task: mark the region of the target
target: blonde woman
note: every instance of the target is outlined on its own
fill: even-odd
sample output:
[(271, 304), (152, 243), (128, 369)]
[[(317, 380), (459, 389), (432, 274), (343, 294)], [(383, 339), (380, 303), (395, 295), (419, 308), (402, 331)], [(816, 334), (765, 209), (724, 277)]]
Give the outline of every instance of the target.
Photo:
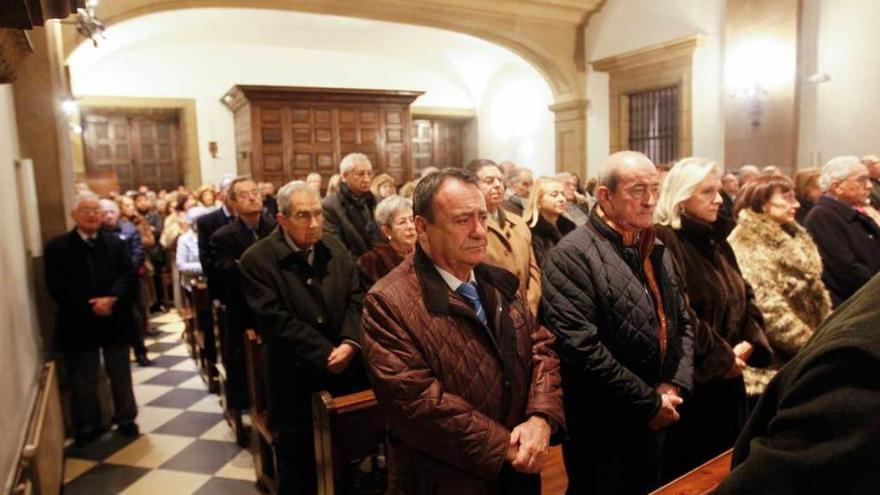
[(742, 189), (737, 201), (738, 223), (728, 239), (735, 253), (744, 277), (754, 289), (757, 303), (767, 321), (766, 334), (774, 351), (774, 360), (769, 369), (746, 369), (744, 374), (748, 393), (753, 396), (760, 395), (778, 369), (792, 358), (809, 339), (816, 328), (831, 312), (831, 298), (821, 278), (823, 266), (821, 257), (811, 236), (795, 219), (799, 204), (792, 181), (783, 176), (760, 176)]
[(212, 208), (215, 206), (215, 200), (216, 196), (214, 186), (209, 184), (207, 184), (202, 186), (197, 190), (196, 195), (200, 204), (205, 207)]
[(339, 190), (341, 178), (340, 174), (333, 174), (329, 179), (327, 184), (327, 188), (325, 193), (325, 197), (328, 197), (334, 194)]
[(533, 185), (524, 210), (524, 218), (532, 233), (532, 245), (538, 266), (540, 267), (550, 250), (567, 234), (576, 228), (576, 224), (565, 217), (567, 202), (563, 184), (555, 178), (541, 177)]
[(694, 388), (692, 396), (681, 411), (681, 420), (670, 427), (667, 433), (667, 450), (664, 455), (664, 478), (669, 479), (679, 476), (731, 447), (745, 423), (749, 410), (742, 373), (748, 363), (754, 366), (765, 366), (770, 363), (772, 352), (764, 333), (764, 322), (749, 286), (741, 275), (734, 253), (725, 238), (730, 229), (725, 218), (720, 217), (722, 167), (716, 162), (703, 158), (692, 157), (681, 160), (674, 164), (664, 179), (655, 212), (656, 233), (672, 256), (676, 270), (689, 303), (694, 335)]

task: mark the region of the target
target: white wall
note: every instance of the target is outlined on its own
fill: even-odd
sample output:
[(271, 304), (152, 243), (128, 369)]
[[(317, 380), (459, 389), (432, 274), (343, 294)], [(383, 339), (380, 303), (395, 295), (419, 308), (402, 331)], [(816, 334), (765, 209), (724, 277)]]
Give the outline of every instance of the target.
[[(598, 13), (590, 19), (585, 32), (586, 58), (588, 62), (696, 34), (704, 34), (704, 44), (695, 51), (693, 69), (693, 154), (722, 160), (724, 156), (724, 117), (722, 105), (722, 60), (724, 0), (615, 0), (606, 3)], [(609, 105), (607, 73), (597, 73), (589, 69), (587, 84), (587, 97), (590, 102), (587, 115), (588, 149), (588, 175), (594, 176), (609, 152)]]
[(36, 390), (36, 381), (41, 363), (40, 340), (36, 315), (34, 285), (30, 271), (31, 261), (25, 251), (14, 165), (15, 159), (20, 158), (12, 86), (0, 84), (0, 190), (5, 192), (0, 197), (0, 280), (4, 281), (0, 300), (0, 374), (3, 384), (0, 412), (0, 479), (5, 486), (9, 481), (9, 471), (20, 450), (25, 425)]
[[(803, 63), (799, 71), (801, 86), (801, 100), (799, 146), (798, 154), (800, 167), (819, 165), (838, 155), (858, 155), (880, 153), (880, 65), (880, 52), (877, 48), (877, 19), (880, 19), (880, 2), (861, 0), (804, 0), (800, 51)], [(827, 73), (831, 79), (827, 82), (816, 84), (805, 82), (805, 78), (815, 73)]]
[[(555, 151), (550, 89), (537, 72), (512, 53), (475, 38), (428, 28), (289, 12), (271, 12), (237, 9), (202, 9), (144, 16), (109, 28), (107, 44), (97, 50), (84, 43), (69, 57), (74, 95), (191, 98), (196, 99), (199, 146), (203, 181), (215, 181), (222, 173), (235, 171), (233, 115), (219, 100), (234, 84), (249, 84), (415, 90), (426, 91), (412, 106), (472, 109), (477, 113), (479, 155), (499, 160), (512, 159), (546, 174), (555, 169)], [(530, 120), (517, 126), (514, 138), (485, 128), (500, 115), (526, 116)], [(198, 26), (213, 26), (199, 33), (187, 32), (190, 25), (180, 19), (198, 15)], [(226, 22), (241, 26), (244, 18), (251, 19), (244, 32), (227, 31)], [(218, 141), (218, 157), (212, 159), (207, 149), (208, 141)], [(300, 34), (298, 27), (311, 31)]]

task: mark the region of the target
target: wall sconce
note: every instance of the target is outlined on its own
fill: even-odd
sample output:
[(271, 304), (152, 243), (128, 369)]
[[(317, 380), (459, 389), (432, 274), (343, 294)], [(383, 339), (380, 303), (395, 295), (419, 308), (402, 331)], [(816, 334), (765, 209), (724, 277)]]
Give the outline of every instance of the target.
[(747, 104), (751, 127), (760, 127), (765, 108), (764, 104), (771, 91), (788, 86), (794, 79), (796, 55), (793, 42), (769, 38), (766, 39), (745, 39), (734, 45), (727, 51), (725, 63), (725, 74), (726, 86), (736, 100), (742, 101)]
[(215, 141), (211, 141), (209, 142), (208, 143), (208, 149), (210, 154), (212, 158), (217, 158), (218, 148), (218, 143)]

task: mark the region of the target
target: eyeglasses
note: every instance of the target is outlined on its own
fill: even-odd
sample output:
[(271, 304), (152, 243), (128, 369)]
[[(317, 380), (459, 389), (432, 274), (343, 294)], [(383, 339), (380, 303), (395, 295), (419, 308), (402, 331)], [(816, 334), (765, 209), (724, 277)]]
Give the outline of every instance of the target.
[(653, 196), (656, 199), (659, 195), (660, 189), (659, 185), (653, 185), (649, 186), (644, 184), (638, 184), (623, 190), (628, 194), (638, 199), (648, 199), (649, 196)]
[(302, 211), (296, 212), (289, 216), (292, 220), (304, 223), (310, 223), (313, 219), (318, 220), (322, 219), (323, 215), (323, 211), (320, 209), (310, 211)]

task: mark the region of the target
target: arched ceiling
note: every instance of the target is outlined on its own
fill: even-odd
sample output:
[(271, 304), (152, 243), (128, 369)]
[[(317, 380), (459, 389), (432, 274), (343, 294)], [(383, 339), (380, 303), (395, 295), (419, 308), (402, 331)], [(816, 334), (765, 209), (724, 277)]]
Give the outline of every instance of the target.
[[(230, 7), (308, 12), (387, 21), (433, 27), (472, 35), (510, 49), (521, 56), (539, 71), (547, 81), (557, 102), (582, 99), (584, 94), (583, 28), (590, 15), (601, 7), (605, 0), (370, 0), (235, 0), (110, 0), (100, 3), (97, 15), (109, 25), (152, 13), (191, 8)], [(76, 44), (75, 40), (67, 38), (64, 43), (69, 52)], [(192, 28), (207, 23), (197, 22)], [(433, 49), (424, 54), (430, 57)], [(278, 26), (284, 32), (285, 26)], [(236, 29), (246, 29), (239, 25)]]
[(82, 43), (68, 58), (68, 63), (79, 74), (119, 52), (150, 48), (173, 49), (197, 43), (235, 44), (257, 46), (305, 49), (390, 57), (416, 67), (424, 67), (439, 73), (464, 90), (477, 102), (490, 78), (502, 67), (509, 64), (531, 73), (541, 80), (541, 75), (527, 62), (507, 49), (468, 35), (427, 27), (354, 18), (262, 9), (203, 8), (160, 12), (137, 17), (110, 26), (96, 49), (90, 42)]

